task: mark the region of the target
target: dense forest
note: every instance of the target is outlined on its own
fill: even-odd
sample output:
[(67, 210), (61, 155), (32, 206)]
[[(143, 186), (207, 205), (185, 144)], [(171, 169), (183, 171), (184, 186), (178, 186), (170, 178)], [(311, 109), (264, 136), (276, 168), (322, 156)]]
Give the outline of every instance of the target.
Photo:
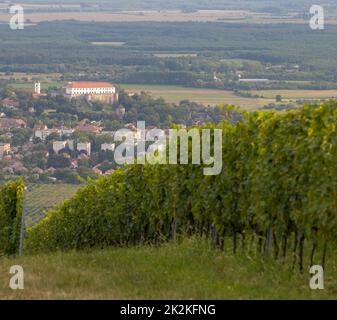
[[(286, 80), (299, 81), (302, 83), (291, 83), (291, 88), (334, 88), (337, 77), (337, 68), (335, 63), (337, 26), (330, 25), (324, 32), (314, 32), (306, 25), (271, 24), (267, 27), (261, 24), (196, 23), (157, 23), (153, 22), (135, 23), (99, 23), (64, 21), (62, 22), (46, 22), (31, 26), (17, 32), (9, 32), (7, 25), (0, 25), (0, 72), (33, 72), (37, 73), (60, 72), (68, 79), (77, 78), (105, 80), (120, 83), (175, 84), (187, 86), (248, 89), (252, 87), (270, 87), (287, 88)], [(274, 82), (255, 84), (238, 82), (238, 72), (247, 78), (268, 78)], [(213, 79), (217, 73), (217, 82)]]

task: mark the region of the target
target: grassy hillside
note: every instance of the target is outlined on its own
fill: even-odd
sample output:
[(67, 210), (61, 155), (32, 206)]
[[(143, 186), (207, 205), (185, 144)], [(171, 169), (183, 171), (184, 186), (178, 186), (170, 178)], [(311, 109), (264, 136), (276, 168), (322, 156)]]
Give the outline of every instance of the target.
[[(211, 250), (205, 242), (194, 240), (187, 240), (179, 244), (172, 243), (159, 247), (152, 247), (109, 249), (84, 252), (57, 253), (48, 255), (42, 255), (11, 259), (0, 259), (0, 299), (160, 299), (317, 299), (337, 299), (337, 281), (335, 276), (337, 272), (337, 260), (330, 261), (325, 279), (325, 290), (314, 291), (309, 288), (309, 271), (301, 275), (296, 272), (292, 272), (281, 262), (267, 262), (262, 259), (247, 255), (233, 257), (232, 253)], [(19, 264), (23, 266), (25, 271), (25, 290), (18, 292), (8, 289), (9, 276), (8, 272), (10, 265)]]

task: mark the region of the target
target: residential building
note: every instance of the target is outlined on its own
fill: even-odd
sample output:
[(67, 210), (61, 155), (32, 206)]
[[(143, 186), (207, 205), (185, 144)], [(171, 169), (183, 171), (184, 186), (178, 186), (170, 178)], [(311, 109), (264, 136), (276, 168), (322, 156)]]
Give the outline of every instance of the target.
[(21, 119), (7, 118), (0, 118), (0, 129), (4, 129), (8, 130), (16, 128), (26, 128), (27, 125), (25, 121)]
[(101, 146), (101, 150), (104, 151), (114, 151), (115, 149), (115, 144), (113, 143), (103, 143)]
[(89, 157), (91, 153), (91, 143), (89, 142), (78, 142), (77, 145), (77, 149), (80, 153), (80, 151), (85, 151)]
[(58, 134), (60, 136), (67, 135), (65, 136), (70, 136), (75, 130), (70, 128), (62, 127), (48, 129), (48, 127), (44, 125), (36, 125), (33, 130), (34, 130), (34, 137), (37, 138), (42, 139), (40, 140), (45, 141), (48, 136), (54, 133)]
[(1, 101), (1, 106), (5, 107), (6, 108), (18, 108), (20, 104), (16, 101), (10, 98), (6, 98)]
[(55, 153), (59, 153), (62, 150), (66, 148), (70, 148), (68, 149), (73, 150), (74, 148), (74, 144), (73, 140), (68, 140), (64, 141), (54, 141), (53, 144), (53, 150)]
[(9, 153), (11, 149), (11, 147), (9, 143), (0, 143), (0, 159), (2, 159), (5, 155)]
[(78, 125), (76, 126), (75, 130), (79, 132), (83, 132), (90, 133), (98, 134), (102, 132), (103, 128), (102, 128), (99, 126), (91, 123), (87, 120), (85, 119), (81, 121), (80, 121)]

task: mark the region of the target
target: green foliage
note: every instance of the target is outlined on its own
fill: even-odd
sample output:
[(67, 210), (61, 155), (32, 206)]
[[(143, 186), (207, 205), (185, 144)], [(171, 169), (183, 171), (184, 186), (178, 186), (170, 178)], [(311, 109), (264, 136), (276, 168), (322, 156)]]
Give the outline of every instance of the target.
[(235, 125), (226, 123), (208, 128), (223, 128), (223, 171), (217, 176), (203, 176), (202, 166), (188, 165), (136, 165), (116, 171), (113, 175), (91, 182), (71, 199), (49, 213), (46, 219), (28, 232), (28, 244), (33, 251), (42, 251), (112, 245), (139, 245), (147, 242), (156, 243), (175, 238), (177, 234), (195, 234), (211, 237), (214, 246), (224, 247), (224, 238), (230, 236), (233, 240), (233, 251), (238, 250), (237, 239), (241, 235), (243, 247), (247, 238), (258, 242), (259, 251), (269, 257), (285, 257), (290, 246), (290, 240), (294, 235), (294, 257), (298, 257), (299, 267), (303, 268), (303, 249), (305, 240), (312, 245), (311, 263), (320, 244), (324, 247), (322, 261), (323, 266), (328, 243), (335, 243), (337, 226), (337, 133), (336, 126), (337, 114), (336, 101), (322, 104), (288, 112), (261, 111), (243, 115), (244, 119)]
[(22, 212), (23, 194), (24, 189), (23, 182), (20, 178), (17, 181), (8, 183), (0, 188), (0, 255), (12, 255), (17, 253), (19, 249)]

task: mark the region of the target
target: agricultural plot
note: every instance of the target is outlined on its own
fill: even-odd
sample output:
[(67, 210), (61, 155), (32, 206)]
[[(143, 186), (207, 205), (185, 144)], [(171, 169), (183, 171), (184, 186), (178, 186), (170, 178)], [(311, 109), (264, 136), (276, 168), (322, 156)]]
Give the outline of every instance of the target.
[(237, 96), (232, 91), (209, 89), (188, 88), (176, 86), (148, 85), (132, 85), (124, 84), (120, 86), (130, 93), (136, 93), (145, 92), (154, 97), (155, 98), (162, 98), (169, 102), (178, 103), (183, 100), (188, 100), (202, 104), (214, 106), (220, 104), (232, 104), (240, 107), (244, 109), (256, 109), (274, 101), (274, 99), (268, 99), (248, 98)]
[[(275, 16), (269, 13), (258, 13), (246, 10), (198, 10), (191, 12), (186, 12), (179, 10), (149, 10), (127, 11), (114, 11), (110, 10), (100, 11), (79, 11), (76, 7), (50, 8), (36, 8), (39, 12), (35, 12), (31, 6), (30, 11), (26, 14), (26, 18), (33, 23), (37, 23), (45, 21), (51, 21), (74, 20), (83, 21), (106, 22), (195, 22), (212, 22), (249, 23), (302, 23), (300, 24), (308, 23), (308, 19), (299, 18), (293, 15)], [(6, 13), (0, 13), (0, 21), (8, 21), (10, 16)], [(330, 18), (329, 23), (336, 23), (336, 20)]]
[(294, 100), (314, 100), (329, 99), (333, 99), (337, 98), (337, 90), (260, 90), (256, 91), (250, 91), (251, 94), (258, 95), (267, 99), (272, 99), (279, 95), (284, 98), (289, 100), (293, 99)]
[(25, 203), (26, 225), (29, 227), (35, 224), (41, 220), (45, 217), (45, 211), (58, 204), (60, 204), (65, 200), (71, 198), (80, 186), (76, 185), (68, 184), (38, 184), (36, 185), (29, 185), (25, 193)]
[(177, 103), (183, 100), (188, 100), (200, 103), (206, 105), (231, 104), (241, 107), (243, 109), (254, 110), (272, 103), (276, 103), (275, 96), (281, 95), (283, 103), (293, 102), (295, 105), (299, 99), (304, 101), (313, 100), (313, 101), (320, 100), (337, 99), (337, 90), (252, 90), (247, 92), (253, 96), (258, 96), (258, 98), (252, 97), (243, 97), (236, 95), (233, 91), (209, 89), (187, 88), (176, 86), (150, 85), (142, 85), (122, 84), (121, 87), (130, 93), (136, 93), (145, 92), (155, 98), (164, 98), (167, 102)]

